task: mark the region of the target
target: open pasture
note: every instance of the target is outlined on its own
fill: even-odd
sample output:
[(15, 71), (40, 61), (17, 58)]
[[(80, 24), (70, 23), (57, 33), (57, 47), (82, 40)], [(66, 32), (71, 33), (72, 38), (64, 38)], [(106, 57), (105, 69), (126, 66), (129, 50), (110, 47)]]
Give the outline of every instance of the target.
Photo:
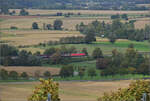
[[(119, 88), (124, 88), (128, 87), (128, 86), (131, 81), (129, 80), (125, 80), (127, 81), (122, 81), (98, 82), (91, 82), (93, 81), (85, 82), (59, 82), (60, 86), (59, 94), (60, 94), (61, 101), (97, 101), (97, 99), (98, 97), (103, 95), (104, 92), (108, 92), (117, 90)], [(32, 91), (35, 85), (39, 84), (39, 82), (23, 82), (21, 83), (18, 82), (14, 83), (0, 83), (0, 97), (2, 100), (3, 101), (27, 101), (28, 96), (32, 94)], [(74, 89), (75, 88), (77, 89)]]
[(8, 67), (10, 66), (6, 67), (2, 67), (1, 65), (0, 69), (4, 69), (8, 71), (15, 71), (19, 73), (20, 75), (22, 72), (26, 72), (29, 76), (34, 76), (35, 72), (39, 72), (39, 75), (43, 76), (43, 74), (45, 71), (49, 71), (51, 74), (52, 75), (58, 75), (60, 70), (60, 68), (46, 67), (32, 66), (28, 67), (22, 66), (14, 66)]

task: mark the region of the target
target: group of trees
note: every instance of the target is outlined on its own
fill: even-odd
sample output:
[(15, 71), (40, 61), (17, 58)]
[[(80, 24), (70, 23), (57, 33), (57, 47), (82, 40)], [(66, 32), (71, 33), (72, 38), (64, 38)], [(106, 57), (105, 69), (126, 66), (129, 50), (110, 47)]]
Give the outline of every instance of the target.
[(63, 78), (76, 76), (80, 76), (80, 78), (85, 77), (83, 76), (87, 75), (91, 77), (97, 76), (96, 69), (94, 68), (86, 68), (80, 67), (76, 68), (72, 65), (65, 65), (61, 68), (60, 73), (59, 75)]
[[(16, 11), (14, 10), (12, 11), (11, 12), (7, 6), (4, 7), (4, 6), (0, 8), (0, 14), (11, 15), (15, 15), (16, 13)], [(23, 8), (22, 8), (19, 13), (20, 16), (25, 16), (29, 15), (29, 12), (27, 11)]]
[(116, 49), (112, 51), (112, 56), (110, 57), (98, 58), (96, 64), (97, 69), (100, 69), (101, 71), (101, 75), (103, 76), (112, 75), (121, 74), (119, 75), (130, 74), (141, 74), (148, 75), (149, 73), (149, 60), (148, 62), (149, 58), (147, 57), (145, 57), (133, 48), (131, 47), (129, 47), (124, 54), (117, 51)]
[[(110, 42), (114, 43), (116, 39), (126, 39), (139, 41), (150, 40), (150, 26), (146, 25), (145, 28), (141, 29), (135, 29), (134, 24), (135, 21), (132, 20), (128, 22), (124, 23), (121, 22), (120, 19), (116, 19), (112, 21), (112, 24), (105, 23), (104, 21), (102, 22), (97, 21), (97, 20), (87, 25), (83, 24), (85, 23), (81, 23), (81, 24), (76, 26), (76, 29), (87, 36), (87, 37), (91, 36), (91, 37), (95, 35), (96, 36), (105, 37), (109, 38)], [(94, 38), (89, 38), (93, 40), (90, 41), (94, 41), (94, 39)]]
[(7, 45), (8, 44), (1, 44), (0, 47), (1, 51), (0, 49), (0, 63), (1, 65), (10, 66), (14, 66), (12, 65), (19, 66), (33, 66), (37, 65), (35, 66), (40, 66), (41, 64), (41, 60), (35, 55), (30, 52), (28, 52), (24, 50), (19, 51), (16, 47)]
[[(62, 30), (63, 23), (62, 20), (56, 19), (53, 24), (54, 25), (49, 24), (45, 24), (44, 22), (43, 26), (43, 29), (46, 30)], [(39, 29), (38, 23), (37, 22), (33, 22), (32, 25), (32, 29)]]
[[(30, 76), (25, 72), (22, 72), (20, 75), (18, 72), (14, 71), (8, 71), (4, 69), (0, 69), (0, 80), (13, 80), (24, 79), (28, 80)], [(42, 73), (44, 74), (39, 73), (41, 72), (37, 70), (36, 72), (35, 70), (34, 76), (33, 74), (32, 78), (35, 78), (39, 79), (39, 77), (49, 78), (53, 77), (52, 76), (50, 71), (46, 71)]]
[(10, 79), (14, 80), (18, 80), (20, 78), (24, 79), (28, 79), (29, 77), (27, 73), (26, 72), (22, 72), (20, 75), (15, 71), (11, 71), (9, 72), (4, 69), (1, 69), (0, 72), (0, 79), (3, 80), (9, 80), (7, 79), (11, 80)]
[(116, 15), (111, 15), (111, 19), (121, 19), (119, 18), (126, 20), (128, 20), (128, 15), (126, 14), (118, 15), (120, 14), (114, 14)]

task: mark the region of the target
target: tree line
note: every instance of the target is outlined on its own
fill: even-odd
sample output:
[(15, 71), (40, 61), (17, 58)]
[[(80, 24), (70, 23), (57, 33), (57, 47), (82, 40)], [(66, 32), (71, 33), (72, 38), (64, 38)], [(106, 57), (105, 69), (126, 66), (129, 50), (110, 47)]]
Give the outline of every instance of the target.
[(116, 40), (117, 39), (125, 39), (139, 41), (150, 40), (150, 26), (148, 25), (144, 26), (146, 27), (142, 29), (135, 29), (134, 22), (135, 24), (135, 20), (131, 20), (127, 22), (124, 23), (119, 20), (121, 19), (114, 19), (111, 24), (105, 23), (104, 21), (102, 22), (97, 21), (97, 20), (87, 25), (86, 25), (82, 22), (78, 25), (77, 23), (76, 28), (76, 29), (82, 33), (89, 37), (90, 35), (91, 37), (90, 39), (94, 38), (93, 39), (93, 41), (95, 36), (104, 37), (108, 38), (110, 41), (110, 42), (114, 43)]

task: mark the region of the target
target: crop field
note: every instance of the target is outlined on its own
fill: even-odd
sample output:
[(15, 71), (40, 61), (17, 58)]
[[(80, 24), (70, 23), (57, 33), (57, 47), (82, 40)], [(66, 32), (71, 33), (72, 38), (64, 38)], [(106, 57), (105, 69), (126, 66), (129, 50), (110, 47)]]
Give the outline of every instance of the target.
[[(119, 11), (107, 10), (47, 10), (33, 9), (28, 9), (27, 11), (32, 15), (37, 15), (38, 14), (42, 15), (47, 14), (56, 14), (58, 12), (66, 13), (70, 12), (68, 13), (73, 13), (78, 14), (76, 13), (87, 14), (125, 14), (123, 13), (130, 14), (145, 14), (149, 12), (150, 11), (121, 11), (117, 10)], [(20, 10), (18, 9), (16, 9), (16, 11), (18, 14)], [(12, 8), (11, 12), (13, 10)]]
[(26, 72), (29, 76), (34, 76), (35, 72), (39, 72), (39, 75), (43, 76), (43, 74), (45, 71), (49, 71), (52, 75), (58, 75), (60, 70), (60, 68), (46, 67), (31, 66), (29, 67), (18, 66), (4, 67), (3, 67), (1, 65), (0, 69), (4, 69), (8, 71), (15, 71), (19, 73), (20, 75), (22, 72)]
[(62, 37), (75, 36), (80, 36), (82, 35), (78, 32), (74, 31), (51, 31), (45, 30), (47, 31), (43, 30), (4, 30), (0, 32), (4, 33), (0, 36), (2, 36), (1, 39), (3, 41), (8, 41), (8, 43), (9, 43), (16, 46), (23, 45), (34, 45), (45, 42), (50, 41), (54, 41), (58, 40)]
[[(128, 86), (131, 81), (130, 80), (126, 80), (124, 81), (118, 81), (100, 82), (96, 82), (92, 81), (86, 82), (71, 82), (73, 81), (67, 82), (59, 82), (60, 86), (59, 94), (60, 94), (61, 101), (97, 101), (97, 99), (98, 97), (103, 95), (104, 92), (108, 92), (117, 90), (119, 88), (124, 88), (128, 87)], [(15, 83), (0, 83), (0, 97), (2, 101), (27, 101), (27, 99), (32, 93), (32, 91), (35, 85), (40, 84), (37, 82), (22, 82), (22, 83), (17, 82)], [(77, 89), (74, 89), (75, 88)]]

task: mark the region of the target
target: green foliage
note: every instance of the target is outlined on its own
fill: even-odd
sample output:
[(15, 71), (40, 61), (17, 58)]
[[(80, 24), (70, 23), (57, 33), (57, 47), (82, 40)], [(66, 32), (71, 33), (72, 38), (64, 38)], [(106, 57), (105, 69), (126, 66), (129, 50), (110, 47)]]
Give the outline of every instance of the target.
[(14, 80), (17, 80), (19, 76), (17, 72), (15, 71), (10, 71), (9, 73), (9, 77)]
[(51, 73), (49, 71), (45, 71), (43, 75), (45, 76), (43, 77), (50, 78), (51, 77)]
[(18, 49), (16, 49), (16, 47), (5, 44), (0, 44), (0, 56), (3, 57), (12, 56), (16, 56), (18, 53)]
[[(150, 83), (149, 81), (141, 80), (137, 80), (139, 81), (135, 81), (130, 84), (128, 88), (120, 89), (119, 88), (117, 92), (113, 92), (110, 94), (105, 93), (104, 96), (101, 97), (97, 100), (100, 101), (140, 101), (142, 97), (143, 93), (148, 93), (146, 94), (150, 93)], [(149, 101), (150, 99), (150, 97), (147, 97), (147, 100)]]
[(21, 9), (20, 14), (18, 15), (22, 16), (26, 16), (29, 15), (29, 11), (28, 13), (25, 9)]
[(32, 29), (39, 29), (38, 24), (35, 22), (33, 22), (32, 27)]
[(45, 56), (46, 55), (51, 55), (55, 53), (56, 52), (56, 48), (52, 47), (47, 49), (44, 51)]
[(61, 20), (57, 19), (54, 21), (53, 27), (54, 25), (54, 30), (62, 30), (62, 28), (63, 22)]
[(84, 48), (83, 47), (82, 52), (86, 54), (86, 56), (88, 56), (88, 52), (86, 48)]
[(95, 68), (89, 68), (87, 72), (88, 72), (88, 76), (91, 76), (92, 77), (97, 75), (96, 72)]
[(60, 71), (60, 76), (66, 78), (64, 77), (68, 77), (73, 76), (74, 70), (73, 66), (71, 65), (66, 65), (62, 67)]
[(25, 79), (28, 79), (29, 77), (27, 73), (26, 72), (22, 72), (20, 76)]
[(90, 28), (91, 29), (86, 29), (88, 30), (84, 31), (84, 34), (86, 34), (85, 38), (85, 42), (88, 43), (92, 43), (90, 42), (96, 41), (95, 34), (95, 33), (94, 29)]
[(5, 69), (1, 69), (0, 72), (0, 79), (5, 80), (9, 79), (8, 78), (8, 73)]
[(95, 49), (92, 54), (92, 57), (96, 59), (99, 58), (103, 58), (103, 54), (100, 48), (95, 48)]
[(28, 98), (28, 101), (46, 101), (47, 99), (48, 94), (50, 93), (51, 95), (51, 100), (54, 101), (60, 101), (59, 94), (59, 84), (54, 82), (52, 79), (45, 80), (41, 79), (40, 80), (41, 84), (40, 84), (34, 88), (36, 89), (34, 90), (32, 95)]

